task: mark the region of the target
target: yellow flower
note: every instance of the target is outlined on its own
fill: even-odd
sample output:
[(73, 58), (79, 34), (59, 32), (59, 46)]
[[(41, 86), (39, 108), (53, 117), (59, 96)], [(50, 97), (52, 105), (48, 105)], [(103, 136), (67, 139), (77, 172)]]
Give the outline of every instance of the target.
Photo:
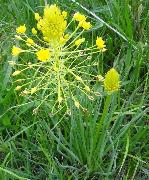
[(90, 22), (82, 21), (79, 23), (79, 27), (83, 27), (83, 29), (87, 30), (91, 28), (91, 23)]
[(45, 62), (46, 61), (50, 58), (51, 55), (49, 50), (47, 49), (42, 49), (37, 52), (36, 53), (38, 60)]
[(85, 38), (81, 38), (75, 41), (75, 45), (78, 46), (84, 42), (85, 40)]
[(62, 36), (66, 28), (67, 24), (67, 23), (60, 9), (55, 5), (47, 6), (49, 5), (47, 5), (44, 10), (44, 17), (39, 20), (37, 25), (38, 29), (42, 31), (44, 37), (48, 38), (50, 41), (50, 42), (54, 43), (54, 44), (59, 42), (59, 40)]
[(35, 43), (31, 38), (29, 38), (26, 40), (27, 44), (32, 45), (36, 44)]
[(15, 46), (13, 46), (12, 51), (12, 55), (14, 56), (18, 56), (22, 51), (23, 50)]
[(37, 21), (41, 18), (39, 14), (37, 13), (33, 14), (35, 15), (35, 18)]
[(104, 82), (104, 86), (107, 92), (110, 93), (115, 92), (113, 91), (118, 91), (120, 86), (120, 77), (117, 71), (113, 68), (109, 70), (105, 76)]
[(81, 21), (85, 21), (86, 19), (86, 17), (78, 12), (76, 13), (75, 13), (73, 17), (74, 19), (75, 20), (81, 22)]
[(34, 28), (32, 28), (32, 34), (37, 35), (37, 30)]
[(102, 51), (102, 52), (106, 50), (105, 48), (105, 46), (106, 48), (105, 41), (103, 41), (102, 37), (97, 37), (96, 42), (97, 47)]
[(18, 27), (16, 30), (17, 33), (24, 34), (26, 32), (26, 28), (25, 24), (23, 25)]

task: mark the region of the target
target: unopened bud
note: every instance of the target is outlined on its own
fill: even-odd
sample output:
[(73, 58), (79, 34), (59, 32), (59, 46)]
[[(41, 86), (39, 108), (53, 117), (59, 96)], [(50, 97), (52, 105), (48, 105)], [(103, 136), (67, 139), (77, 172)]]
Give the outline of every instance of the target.
[(11, 75), (14, 76), (18, 75), (22, 72), (18, 70), (16, 71)]
[(82, 78), (80, 76), (76, 76), (76, 80), (81, 81), (82, 81)]
[(33, 94), (37, 91), (37, 88), (35, 87), (30, 89), (32, 90), (30, 91), (32, 95)]
[(17, 91), (21, 90), (22, 86), (18, 86), (14, 89)]
[(88, 92), (90, 92), (91, 91), (89, 87), (90, 86), (85, 86), (85, 90)]
[(80, 104), (79, 102), (75, 100), (74, 103), (75, 105), (79, 110)]

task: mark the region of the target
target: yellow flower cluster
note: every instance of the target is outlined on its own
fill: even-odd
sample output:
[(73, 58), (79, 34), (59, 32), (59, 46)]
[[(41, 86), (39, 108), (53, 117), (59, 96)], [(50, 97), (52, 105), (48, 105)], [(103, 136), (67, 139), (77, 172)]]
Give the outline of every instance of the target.
[(118, 91), (120, 87), (120, 77), (117, 71), (113, 68), (109, 70), (105, 76), (104, 82), (104, 86), (107, 92), (111, 94), (112, 93), (115, 91)]
[(38, 29), (42, 31), (44, 37), (46, 37), (49, 42), (52, 40), (52, 43), (56, 44), (62, 36), (64, 32), (66, 29), (67, 23), (65, 19), (66, 17), (66, 12), (61, 12), (61, 10), (55, 5), (47, 6), (49, 5), (47, 5), (44, 10), (44, 14), (43, 18), (40, 18), (40, 16), (37, 16), (37, 12), (35, 15), (36, 20), (38, 21), (37, 25)]
[[(93, 89), (90, 85), (92, 78), (97, 79), (101, 79), (101, 77), (94, 75), (86, 69), (89, 67), (98, 65), (91, 62), (87, 66), (85, 62), (88, 61), (88, 57), (92, 57), (92, 54), (99, 53), (105, 51), (106, 49), (105, 41), (101, 37), (97, 37), (96, 41), (93, 46), (87, 48), (87, 42), (85, 45), (85, 39), (83, 35), (84, 30), (87, 30), (91, 28), (91, 24), (84, 15), (79, 13), (80, 12), (75, 13), (70, 23), (67, 23), (67, 19), (66, 19), (68, 15), (66, 11), (62, 11), (55, 4), (50, 6), (49, 5), (45, 6), (43, 16), (41, 16), (37, 13), (34, 14), (37, 22), (37, 29), (34, 27), (31, 29), (32, 37), (28, 37), (25, 24), (20, 26), (16, 30), (17, 34), (15, 37), (20, 43), (20, 47), (23, 43), (23, 50), (19, 47), (13, 46), (12, 51), (12, 56), (17, 56), (21, 53), (29, 53), (33, 54), (37, 58), (32, 62), (28, 62), (24, 64), (19, 63), (17, 64), (11, 63), (11, 65), (16, 66), (21, 69), (16, 70), (12, 75), (15, 77), (17, 75), (21, 76), (22, 72), (24, 73), (28, 71), (26, 79), (19, 79), (15, 82), (24, 84), (17, 84), (16, 89), (17, 91), (21, 91), (19, 95), (25, 96), (29, 95), (34, 96), (40, 92), (41, 92), (43, 99), (42, 103), (49, 98), (51, 102), (57, 96), (57, 101), (53, 105), (53, 110), (57, 104), (65, 103), (65, 104), (68, 109), (68, 104), (67, 102), (69, 98), (72, 98), (74, 105), (78, 108), (83, 108), (80, 103), (78, 99), (74, 96), (75, 89), (79, 90), (80, 92), (85, 94), (89, 99), (93, 100), (95, 98), (93, 96), (100, 93), (95, 93)], [(104, 85), (105, 89), (109, 92), (113, 92), (119, 89), (119, 74), (112, 68), (101, 81)], [(79, 22), (77, 26), (70, 35), (68, 29), (66, 28), (71, 28), (70, 24), (75, 21)], [(83, 43), (85, 48), (81, 49), (83, 47), (79, 46)]]

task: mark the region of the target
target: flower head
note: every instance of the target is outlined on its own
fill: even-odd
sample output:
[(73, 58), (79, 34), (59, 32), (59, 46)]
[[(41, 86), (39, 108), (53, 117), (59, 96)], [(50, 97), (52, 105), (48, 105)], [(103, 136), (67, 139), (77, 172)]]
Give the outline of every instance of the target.
[(15, 46), (13, 46), (12, 51), (12, 55), (14, 56), (18, 56), (22, 51), (22, 49)]
[(47, 49), (42, 49), (36, 52), (36, 53), (38, 60), (45, 62), (46, 61), (49, 59), (51, 55), (49, 50)]
[(20, 26), (16, 29), (16, 32), (20, 34), (24, 34), (26, 32), (26, 28), (25, 24)]
[(105, 46), (105, 41), (103, 41), (102, 37), (97, 37), (96, 42), (97, 47), (102, 51), (103, 51), (107, 50), (105, 49), (106, 45)]
[(44, 10), (44, 14), (43, 18), (40, 19), (37, 25), (38, 27), (42, 32), (44, 37), (48, 38), (48, 39), (54, 43), (57, 43), (58, 40), (59, 42), (60, 36), (61, 38), (66, 28), (67, 24), (67, 23), (64, 17), (64, 13), (62, 13), (60, 9), (55, 5), (47, 6), (49, 5), (47, 5)]
[(118, 72), (113, 68), (109, 70), (105, 76), (104, 82), (104, 86), (107, 92), (110, 93), (115, 92), (113, 91), (118, 91), (120, 86), (120, 78)]

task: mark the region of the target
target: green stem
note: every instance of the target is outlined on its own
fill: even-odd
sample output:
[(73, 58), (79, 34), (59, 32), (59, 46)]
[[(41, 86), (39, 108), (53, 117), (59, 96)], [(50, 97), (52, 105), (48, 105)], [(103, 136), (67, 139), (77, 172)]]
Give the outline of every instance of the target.
[(104, 108), (101, 119), (100, 120), (99, 124), (97, 128), (97, 132), (100, 132), (101, 129), (103, 124), (104, 124), (104, 121), (108, 112), (110, 104), (111, 99), (111, 95), (107, 95), (104, 105)]

